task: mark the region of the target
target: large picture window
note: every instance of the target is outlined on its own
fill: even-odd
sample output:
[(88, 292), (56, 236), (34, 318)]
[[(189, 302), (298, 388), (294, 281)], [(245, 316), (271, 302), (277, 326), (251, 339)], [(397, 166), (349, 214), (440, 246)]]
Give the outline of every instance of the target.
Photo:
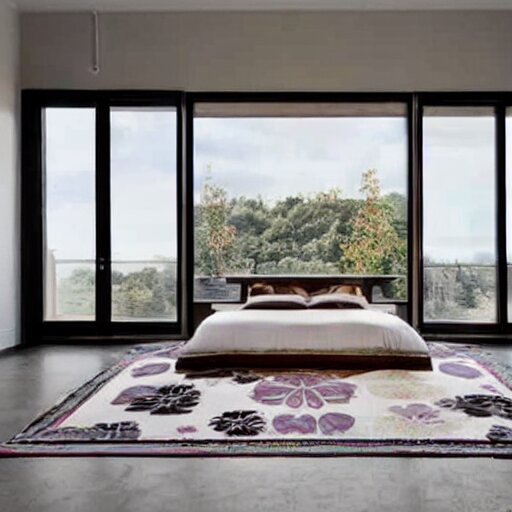
[(408, 232), (407, 199), (409, 162), (407, 104), (394, 102), (342, 102), (324, 103), (290, 102), (227, 103), (197, 102), (194, 107), (195, 296), (197, 300), (228, 298), (238, 292), (222, 286), (222, 277), (234, 274), (310, 275), (323, 274), (395, 275), (400, 277), (384, 290), (376, 290), (377, 296), (405, 300), (407, 296), (407, 236)]

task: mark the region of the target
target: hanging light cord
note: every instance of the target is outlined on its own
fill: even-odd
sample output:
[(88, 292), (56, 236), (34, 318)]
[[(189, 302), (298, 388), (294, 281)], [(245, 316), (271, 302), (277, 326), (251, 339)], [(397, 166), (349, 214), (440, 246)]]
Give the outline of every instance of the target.
[(90, 71), (94, 74), (99, 74), (100, 70), (100, 48), (99, 25), (99, 16), (97, 11), (93, 11), (92, 15), (93, 17), (93, 30), (94, 34), (93, 41), (93, 63)]

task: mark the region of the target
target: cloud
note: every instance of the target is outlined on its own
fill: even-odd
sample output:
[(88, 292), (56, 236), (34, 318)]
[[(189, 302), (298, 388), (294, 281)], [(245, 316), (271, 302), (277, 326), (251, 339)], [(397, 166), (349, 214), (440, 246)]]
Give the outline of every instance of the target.
[(54, 177), (94, 173), (95, 165), (95, 110), (91, 108), (46, 108), (45, 115), (46, 165), (48, 173)]
[(395, 118), (378, 119), (368, 118), (254, 118), (246, 119), (200, 118), (195, 120), (195, 188), (196, 196), (210, 167), (213, 181), (225, 187), (232, 197), (242, 195), (254, 197), (260, 195), (270, 200), (274, 200), (300, 193), (313, 193), (335, 187), (341, 189), (346, 197), (360, 197), (359, 189), (363, 172), (370, 168), (378, 168), (383, 190), (405, 192), (407, 172), (407, 140), (405, 119)]
[(487, 118), (426, 118), (424, 125), (423, 201), (424, 205), (424, 250), (427, 257), (444, 261), (463, 261), (468, 263), (475, 262), (484, 254), (488, 255), (488, 260), (493, 260), (495, 252), (495, 167), (494, 124)]
[[(112, 258), (129, 259), (151, 259), (155, 256), (177, 257), (176, 225), (177, 200), (176, 195), (176, 138), (175, 113), (164, 111), (115, 111), (112, 116), (111, 204), (112, 208)], [(47, 228), (48, 248), (56, 250), (57, 259), (89, 259), (95, 256), (95, 184), (94, 147), (90, 143), (91, 134), (94, 134), (94, 111), (82, 109), (52, 109), (47, 115), (47, 131), (49, 151), (47, 161)]]

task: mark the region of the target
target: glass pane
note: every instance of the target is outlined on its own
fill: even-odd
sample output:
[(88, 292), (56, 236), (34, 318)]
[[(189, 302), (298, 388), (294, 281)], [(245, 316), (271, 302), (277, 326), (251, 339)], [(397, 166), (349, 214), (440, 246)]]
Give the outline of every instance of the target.
[(493, 109), (485, 107), (457, 108), (425, 108), (423, 123), (423, 234), (424, 270), (424, 320), (434, 322), (495, 322), (497, 318), (496, 307), (495, 173), (495, 118)]
[(95, 110), (90, 108), (47, 108), (44, 113), (45, 196), (44, 269), (44, 319), (48, 321), (94, 320), (95, 316)]
[(176, 130), (177, 122), (175, 109), (163, 108), (117, 108), (111, 110), (111, 151), (112, 265), (112, 320), (117, 321), (176, 321), (176, 271), (177, 249)]
[(225, 284), (224, 277), (231, 274), (381, 274), (402, 276), (377, 294), (406, 299), (407, 245), (407, 172), (408, 164), (406, 107), (402, 104), (319, 104), (305, 103), (211, 104), (196, 104), (194, 131), (195, 275), (195, 301), (236, 300), (239, 291)]

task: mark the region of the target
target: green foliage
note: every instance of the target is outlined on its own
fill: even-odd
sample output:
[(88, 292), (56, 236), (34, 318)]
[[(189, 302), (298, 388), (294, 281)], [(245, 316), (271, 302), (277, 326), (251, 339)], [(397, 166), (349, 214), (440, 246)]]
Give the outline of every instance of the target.
[[(271, 204), (261, 198), (251, 199), (242, 196), (223, 202), (225, 219), (220, 227), (229, 226), (234, 234), (230, 244), (224, 248), (222, 256), (223, 273), (283, 273), (288, 272), (309, 274), (314, 273), (336, 273), (341, 255), (340, 244), (349, 234), (349, 221), (360, 206), (361, 201), (353, 199), (343, 199), (339, 190), (334, 189), (329, 191), (310, 195), (291, 196)], [(207, 242), (211, 224), (206, 214), (211, 206), (203, 201), (196, 207), (195, 216), (196, 233), (195, 244), (196, 274), (207, 276), (222, 275), (215, 264), (212, 252)], [(222, 198), (227, 198), (224, 191)]]
[[(298, 274), (310, 274), (347, 272), (370, 273), (406, 273), (406, 249), (407, 227), (406, 202), (404, 197), (396, 193), (381, 197), (376, 171), (369, 171), (364, 174), (362, 190), (366, 195), (366, 200), (343, 198), (340, 189), (335, 189), (308, 195), (289, 196), (272, 204), (260, 198), (250, 199), (242, 196), (228, 200), (226, 192), (207, 181), (208, 190), (213, 190), (215, 194), (202, 194), (202, 200), (195, 210), (196, 237), (195, 254), (197, 275), (212, 276), (228, 273), (277, 274), (291, 273)], [(212, 229), (217, 229), (222, 234), (229, 228), (229, 235), (222, 251), (222, 265), (217, 264), (211, 246), (208, 242)], [(222, 213), (217, 215), (218, 222), (211, 222), (212, 195), (217, 199), (213, 202)], [(394, 292), (404, 296), (405, 284), (398, 284)], [(387, 237), (386, 243), (382, 243), (381, 237)]]
[(210, 275), (220, 276), (224, 274), (230, 255), (230, 250), (235, 237), (236, 228), (227, 222), (230, 208), (227, 202), (227, 194), (223, 188), (213, 185), (208, 179), (204, 185), (201, 194), (201, 203), (202, 207), (198, 213), (199, 218), (196, 227), (196, 240), (197, 246), (206, 257), (204, 263), (204, 265)]
[(114, 316), (129, 317), (139, 317), (162, 316), (165, 312), (164, 294), (162, 285), (158, 278), (158, 273), (156, 269), (148, 267), (139, 272), (133, 272), (127, 275), (122, 281), (120, 285), (114, 289), (113, 298)]
[(492, 318), (495, 313), (495, 269), (492, 265), (486, 266), (476, 266), (468, 264), (438, 264), (426, 261), (426, 267), (424, 271), (424, 317), (429, 320), (476, 320)]
[(357, 213), (351, 221), (351, 233), (347, 241), (340, 246), (342, 253), (340, 268), (342, 272), (362, 274), (379, 274), (404, 273), (406, 261), (406, 239), (401, 239), (393, 224), (395, 220), (396, 208), (389, 198), (382, 198), (380, 192), (380, 186), (376, 170), (371, 169), (363, 173), (361, 192), (366, 194), (366, 199)]
[(80, 267), (73, 270), (69, 277), (61, 281), (58, 292), (59, 304), (59, 312), (64, 315), (71, 315), (75, 316), (80, 315), (89, 316), (95, 314), (95, 274), (94, 270), (88, 267)]
[[(176, 307), (176, 279), (174, 263), (170, 261), (159, 268), (145, 267), (139, 271), (124, 273), (117, 270), (112, 271), (112, 300), (113, 316), (117, 318), (169, 318), (174, 316)], [(64, 316), (89, 315), (94, 315), (95, 307), (95, 273), (93, 269), (85, 267), (79, 267), (73, 271), (69, 277), (61, 280), (59, 287), (59, 313)]]

